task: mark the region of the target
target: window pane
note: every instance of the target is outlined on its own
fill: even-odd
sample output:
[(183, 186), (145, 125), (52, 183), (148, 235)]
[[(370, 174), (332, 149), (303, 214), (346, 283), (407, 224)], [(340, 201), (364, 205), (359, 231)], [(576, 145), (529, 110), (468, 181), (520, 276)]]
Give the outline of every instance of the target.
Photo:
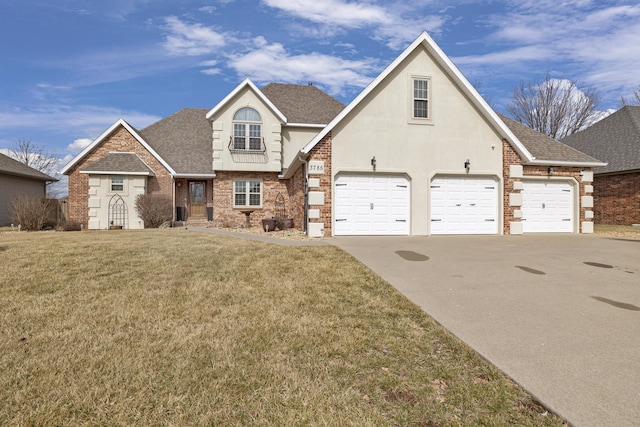
[(124, 187), (123, 182), (124, 184), (124, 178), (122, 177), (111, 177), (111, 191), (123, 191)]
[(234, 136), (242, 137), (246, 136), (246, 128), (245, 124), (234, 124)]
[(234, 141), (233, 148), (236, 150), (244, 150), (246, 147), (246, 141), (245, 137), (234, 137)]
[(260, 195), (258, 194), (250, 194), (250, 206), (260, 206)]
[(244, 121), (255, 121), (259, 122), (261, 119), (260, 114), (255, 110), (251, 108), (246, 107), (237, 111), (234, 116), (233, 120)]
[(246, 206), (246, 194), (236, 194), (235, 196), (234, 205), (237, 206)]
[(250, 192), (253, 193), (260, 193), (261, 182), (259, 181), (250, 181)]
[(428, 105), (427, 101), (418, 100), (414, 100), (414, 117), (419, 118), (428, 118)]
[(421, 99), (427, 99), (428, 97), (428, 81), (426, 80), (416, 80), (418, 79), (414, 80), (414, 98)]
[(261, 125), (255, 125), (251, 124), (253, 125), (249, 125), (250, 131), (250, 137), (260, 137), (261, 135)]
[(238, 193), (245, 193), (246, 191), (246, 182), (244, 181), (235, 181), (235, 192)]
[(261, 138), (249, 138), (249, 149), (252, 150), (261, 150)]

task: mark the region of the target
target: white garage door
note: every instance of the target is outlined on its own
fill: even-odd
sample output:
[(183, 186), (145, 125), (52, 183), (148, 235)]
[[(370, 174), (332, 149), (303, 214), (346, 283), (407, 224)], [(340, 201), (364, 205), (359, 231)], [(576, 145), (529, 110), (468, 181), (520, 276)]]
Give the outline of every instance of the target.
[(334, 235), (409, 235), (409, 228), (410, 185), (407, 178), (403, 176), (367, 175), (340, 175), (335, 182), (335, 208)]
[(574, 232), (574, 198), (573, 187), (568, 181), (548, 181), (523, 181), (522, 199), (523, 198), (522, 212), (523, 232)]
[(498, 234), (499, 218), (498, 197), (499, 199), (498, 181), (491, 177), (433, 177), (430, 188), (431, 234)]

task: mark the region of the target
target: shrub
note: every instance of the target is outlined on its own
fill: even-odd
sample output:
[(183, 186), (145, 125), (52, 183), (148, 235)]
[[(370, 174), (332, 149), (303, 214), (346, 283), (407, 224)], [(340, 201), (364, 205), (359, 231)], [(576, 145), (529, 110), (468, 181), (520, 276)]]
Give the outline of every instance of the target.
[(146, 195), (137, 195), (135, 202), (135, 209), (138, 215), (143, 221), (145, 228), (157, 228), (167, 221), (171, 221), (172, 217), (172, 201), (169, 196), (161, 195), (148, 194)]
[(60, 230), (65, 231), (81, 231), (82, 227), (80, 222), (71, 220), (65, 222), (60, 226)]
[(33, 231), (37, 231), (42, 230), (44, 225), (49, 218), (52, 207), (52, 200), (40, 195), (35, 195), (17, 195), (12, 198), (9, 212), (11, 220), (15, 223), (20, 224), (22, 230)]

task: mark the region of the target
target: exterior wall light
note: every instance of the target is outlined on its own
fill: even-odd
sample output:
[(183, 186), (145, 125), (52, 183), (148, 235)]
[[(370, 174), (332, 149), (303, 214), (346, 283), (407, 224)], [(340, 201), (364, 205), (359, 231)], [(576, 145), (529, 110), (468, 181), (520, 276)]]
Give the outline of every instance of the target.
[(470, 161), (468, 158), (464, 163), (464, 167), (468, 172), (470, 168)]
[(374, 171), (376, 170), (376, 164), (377, 162), (375, 156), (373, 156), (371, 160), (371, 165)]
[(553, 174), (553, 167), (551, 166), (549, 166), (547, 172), (548, 172), (548, 176), (552, 176)]

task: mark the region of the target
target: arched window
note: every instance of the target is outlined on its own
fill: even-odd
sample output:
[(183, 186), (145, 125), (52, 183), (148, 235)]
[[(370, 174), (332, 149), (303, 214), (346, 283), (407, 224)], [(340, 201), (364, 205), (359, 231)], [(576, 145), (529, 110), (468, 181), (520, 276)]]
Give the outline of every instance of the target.
[(233, 137), (233, 149), (236, 150), (262, 151), (261, 116), (257, 111), (248, 107), (240, 108), (234, 115), (233, 120), (233, 128), (234, 132)]

